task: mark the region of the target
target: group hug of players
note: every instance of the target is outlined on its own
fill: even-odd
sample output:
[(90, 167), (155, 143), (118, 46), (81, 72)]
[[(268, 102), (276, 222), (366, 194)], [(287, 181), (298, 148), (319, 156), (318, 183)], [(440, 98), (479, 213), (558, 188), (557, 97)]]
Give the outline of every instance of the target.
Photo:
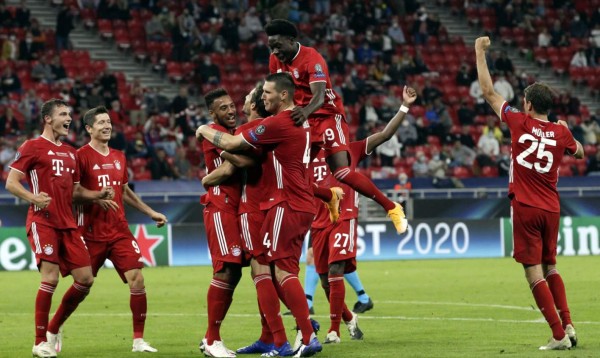
[[(295, 43), (296, 29), (288, 21), (274, 20), (266, 28), (271, 50), (270, 74), (246, 96), (243, 111), (249, 121), (237, 128), (236, 105), (223, 87), (205, 94), (206, 104), (214, 123), (199, 127), (195, 135), (201, 141), (208, 174), (202, 181), (208, 192), (202, 198), (207, 238), (213, 264), (213, 277), (207, 293), (208, 327), (199, 349), (208, 357), (234, 357), (238, 354), (260, 353), (264, 356), (311, 356), (321, 351), (323, 347), (315, 335), (320, 326), (310, 316), (303, 289), (298, 278), (299, 262), (305, 237), (310, 229), (316, 269), (330, 303), (330, 327), (323, 343), (341, 343), (340, 324), (344, 320), (352, 339), (363, 339), (357, 316), (345, 306), (344, 274), (356, 271), (356, 234), (358, 211), (358, 191), (374, 199), (382, 195), (367, 178), (355, 171), (356, 165), (376, 148), (394, 135), (416, 97), (415, 89), (404, 87), (402, 106), (383, 131), (374, 134), (362, 141), (350, 142), (341, 101), (331, 87), (325, 61), (315, 50)], [(241, 277), (242, 266), (251, 266), (251, 275), (256, 286), (262, 329), (260, 338), (255, 342), (234, 352), (225, 346), (218, 330), (232, 301), (233, 292)], [(298, 333), (293, 345), (288, 341), (280, 312), (280, 300), (288, 307), (296, 321)], [(381, 201), (400, 234), (406, 230), (407, 222), (400, 204)], [(371, 195), (372, 187), (378, 192)]]

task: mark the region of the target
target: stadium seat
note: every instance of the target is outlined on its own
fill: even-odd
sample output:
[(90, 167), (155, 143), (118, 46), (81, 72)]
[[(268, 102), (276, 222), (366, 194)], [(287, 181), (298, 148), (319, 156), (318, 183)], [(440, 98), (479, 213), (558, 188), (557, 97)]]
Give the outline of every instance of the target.
[(166, 68), (169, 79), (179, 82), (183, 77), (183, 71), (180, 63), (172, 61), (169, 61)]
[(109, 39), (113, 37), (113, 31), (112, 24), (110, 20), (103, 19), (99, 19), (97, 23), (99, 33), (102, 38)]
[(498, 175), (498, 171), (497, 167), (493, 166), (486, 166), (482, 168), (481, 172), (481, 176), (484, 177), (497, 177)]
[(471, 169), (466, 167), (460, 166), (458, 166), (453, 168), (452, 172), (452, 176), (453, 176), (460, 179), (469, 178), (473, 177)]

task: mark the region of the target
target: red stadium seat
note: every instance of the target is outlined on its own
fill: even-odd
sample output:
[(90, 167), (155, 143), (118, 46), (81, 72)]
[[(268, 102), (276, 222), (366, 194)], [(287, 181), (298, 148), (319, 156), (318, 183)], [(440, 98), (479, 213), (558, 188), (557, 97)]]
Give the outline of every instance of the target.
[(112, 38), (113, 36), (113, 31), (112, 24), (110, 20), (103, 19), (99, 19), (97, 23), (98, 27), (98, 31), (101, 37), (104, 38)]
[(493, 166), (486, 166), (482, 168), (481, 175), (483, 177), (497, 177), (498, 175), (498, 171), (497, 167)]
[(180, 81), (183, 77), (183, 71), (180, 63), (171, 61), (169, 61), (166, 68), (167, 72), (167, 76), (172, 80), (176, 81), (176, 82)]
[(472, 172), (469, 168), (461, 166), (458, 166), (453, 168), (452, 175), (457, 178), (462, 179), (466, 178), (470, 178), (473, 176)]

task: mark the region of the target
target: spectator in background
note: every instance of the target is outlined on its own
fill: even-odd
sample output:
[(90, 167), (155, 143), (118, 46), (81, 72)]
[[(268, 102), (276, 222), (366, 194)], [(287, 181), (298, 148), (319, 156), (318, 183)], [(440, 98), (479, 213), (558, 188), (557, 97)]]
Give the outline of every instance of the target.
[(512, 62), (508, 56), (506, 51), (501, 51), (499, 56), (496, 60), (494, 66), (496, 71), (500, 73), (502, 73), (506, 76), (514, 73), (514, 66)]
[(496, 166), (495, 158), (499, 155), (499, 143), (493, 132), (489, 131), (488, 133), (480, 136), (477, 146), (477, 152), (476, 161), (480, 169), (487, 166)]
[(543, 27), (538, 35), (538, 46), (541, 47), (549, 47), (551, 43), (552, 37), (550, 33), (549, 34), (548, 29), (547, 27)]
[(227, 12), (220, 31), (220, 35), (222, 36), (225, 41), (225, 48), (235, 52), (239, 50), (239, 42), (238, 27), (239, 21), (236, 14), (234, 10), (227, 11)]
[(549, 32), (551, 37), (551, 43), (553, 47), (558, 47), (560, 44), (564, 35), (565, 35), (563, 29), (562, 31), (562, 26), (560, 20), (556, 19), (552, 24), (552, 26)]
[(4, 1), (0, 3), (0, 27), (5, 28), (9, 28), (14, 26), (15, 25), (15, 21), (13, 17), (11, 12), (7, 9), (5, 4)]
[(429, 171), (428, 160), (424, 153), (420, 151), (416, 153), (416, 160), (413, 164), (412, 168), (413, 172), (413, 176), (416, 178), (423, 177), (428, 177), (429, 175)]
[(586, 117), (581, 124), (581, 127), (584, 133), (584, 140), (583, 144), (590, 145), (596, 145), (598, 142), (598, 138), (600, 135), (600, 125), (590, 117)]
[(67, 5), (63, 4), (57, 16), (56, 27), (55, 31), (56, 47), (57, 51), (59, 52), (65, 49), (71, 49), (69, 37), (70, 33), (74, 28), (74, 17), (75, 9), (71, 8)]
[(25, 61), (31, 61), (37, 59), (39, 55), (40, 49), (36, 43), (34, 43), (33, 35), (31, 31), (27, 31), (24, 38), (19, 42), (18, 59)]
[(507, 80), (504, 72), (501, 72), (497, 77), (497, 78), (493, 85), (494, 90), (499, 94), (509, 103), (511, 103), (515, 97), (513, 88), (511, 84)]
[(335, 40), (338, 36), (345, 35), (348, 30), (348, 19), (344, 12), (344, 8), (342, 4), (335, 4), (335, 13), (331, 15), (327, 21), (327, 26), (329, 34), (328, 39)]
[(43, 102), (36, 94), (34, 89), (27, 90), (22, 97), (18, 107), (19, 111), (23, 114), (25, 121), (26, 128), (25, 129), (28, 133), (37, 123), (33, 122), (38, 119)]
[(208, 56), (204, 56), (203, 62), (196, 67), (196, 73), (198, 73), (202, 84), (219, 84), (221, 81), (221, 75), (220, 70), (218, 66), (212, 63), (210, 56), (206, 55)]
[[(408, 176), (406, 173), (402, 172), (398, 175), (398, 183), (394, 185), (394, 190), (399, 191), (401, 190), (410, 192), (412, 189), (412, 183), (408, 181)], [(408, 197), (408, 193), (405, 195), (403, 195), (405, 199), (405, 201)]]
[(581, 18), (580, 14), (576, 14), (570, 23), (569, 29), (569, 33), (571, 37), (580, 39), (585, 37), (588, 33), (588, 27), (585, 21)]
[(98, 79), (98, 82), (102, 88), (103, 93), (104, 92), (109, 91), (114, 94), (114, 93), (118, 93), (118, 82), (116, 76), (107, 68), (103, 70)]
[(0, 59), (5, 60), (16, 60), (18, 57), (18, 53), (19, 45), (17, 44), (16, 37), (13, 33), (3, 42), (2, 47), (2, 52), (0, 56)]
[(154, 156), (148, 165), (151, 172), (152, 180), (171, 180), (176, 179), (175, 174), (171, 165), (168, 161), (167, 154), (163, 148), (156, 148)]
[(53, 80), (56, 82), (61, 83), (61, 84), (67, 81), (67, 77), (66, 70), (61, 63), (60, 58), (59, 56), (54, 56), (50, 65), (53, 76)]
[(43, 83), (47, 83), (50, 84), (54, 82), (54, 74), (51, 66), (48, 62), (45, 56), (42, 56), (39, 60), (36, 65), (34, 65), (31, 71), (31, 78), (35, 81)]
[(360, 108), (359, 113), (359, 126), (367, 122), (376, 123), (380, 120), (380, 116), (377, 109), (373, 105), (372, 97), (368, 96), (365, 101), (364, 105)]
[(474, 110), (472, 109), (468, 103), (467, 99), (462, 99), (460, 103), (460, 105), (457, 111), (457, 116), (459, 121), (461, 125), (470, 125), (474, 124), (474, 122), (476, 114)]
[(384, 167), (394, 167), (394, 159), (400, 158), (400, 152), (402, 145), (398, 140), (397, 136), (393, 135), (389, 140), (378, 146), (376, 150), (381, 160), (381, 165)]
[(29, 29), (33, 36), (33, 42), (37, 47), (37, 48), (41, 50), (45, 49), (45, 43), (46, 39), (45, 35), (42, 31), (38, 20), (34, 18), (34, 19), (31, 20), (31, 25)]
[(356, 51), (356, 57), (357, 63), (363, 64), (367, 64), (373, 61), (375, 54), (368, 41), (367, 40), (363, 40), (361, 45), (360, 46)]
[(407, 42), (406, 41), (404, 33), (402, 29), (399, 25), (398, 19), (394, 18), (391, 25), (388, 29), (387, 33), (389, 37), (393, 40), (395, 45), (403, 45)]
[(417, 145), (418, 139), (418, 135), (417, 130), (414, 124), (414, 117), (412, 121), (411, 119), (405, 118), (398, 130), (398, 135), (401, 143), (406, 146), (413, 146)]
[(95, 108), (99, 106), (103, 106), (104, 104), (104, 98), (100, 95), (101, 88), (98, 84), (94, 84), (91, 89), (91, 92), (87, 98), (88, 109), (89, 108)]
[(126, 154), (127, 158), (146, 158), (150, 156), (150, 151), (144, 140), (144, 136), (142, 132), (137, 131), (135, 134), (133, 139), (127, 143)]
[(20, 127), (19, 123), (17, 119), (14, 115), (14, 110), (10, 107), (6, 107), (4, 113), (0, 117), (0, 137), (9, 136), (15, 136), (20, 134)]
[(567, 119), (568, 127), (570, 130), (573, 136), (578, 142), (582, 143), (585, 141), (584, 136), (584, 131), (582, 127), (577, 123), (577, 118), (573, 117), (574, 116), (569, 116)]
[(416, 49), (414, 59), (413, 57), (414, 66), (413, 73), (419, 75), (417, 74), (422, 74), (430, 72), (429, 68), (427, 66), (423, 57), (420, 49)]
[(459, 141), (455, 141), (451, 149), (450, 153), (451, 157), (451, 161), (450, 165), (451, 167), (460, 166), (465, 166), (470, 167), (473, 165), (476, 155), (475, 151), (464, 145)]
[(30, 26), (30, 20), (31, 14), (30, 10), (27, 6), (26, 4), (26, 0), (21, 0), (19, 5), (16, 6), (15, 13), (15, 17), (14, 19), (17, 27), (24, 28), (26, 28)]
[(2, 95), (6, 95), (9, 93), (14, 92), (21, 93), (21, 83), (17, 75), (15, 74), (10, 66), (6, 66), (0, 79), (0, 92)]
[(173, 99), (170, 106), (170, 113), (176, 116), (182, 114), (188, 106), (188, 90), (187, 86), (180, 86), (178, 95), (175, 97)]
[(600, 148), (597, 148), (596, 154), (590, 158), (586, 169), (586, 175), (600, 175)]
[(174, 173), (174, 177), (180, 179), (185, 179), (183, 180), (191, 179), (191, 165), (189, 161), (186, 157), (186, 151), (184, 147), (178, 147), (176, 151), (172, 166)]
[(503, 133), (501, 129), (497, 126), (496, 125), (496, 121), (494, 117), (488, 117), (487, 120), (486, 126), (484, 127), (482, 131), (482, 135), (487, 135), (488, 133), (492, 133), (494, 137), (499, 143), (502, 142), (503, 138)]
[(587, 67), (588, 63), (584, 48), (580, 47), (577, 51), (573, 56), (570, 62), (570, 65), (574, 67)]
[(476, 144), (473, 137), (470, 132), (471, 128), (471, 126), (467, 125), (463, 125), (461, 129), (461, 133), (459, 133), (453, 138), (454, 140), (450, 143), (452, 143), (456, 140), (460, 141), (462, 145), (467, 147), (471, 149), (475, 148)]
[(16, 140), (10, 140), (4, 139), (4, 145), (0, 151), (0, 166), (3, 168), (4, 172), (8, 172), (12, 169), (8, 166), (14, 161), (18, 146)]
[(148, 41), (152, 41), (163, 42), (169, 40), (167, 33), (162, 23), (158, 14), (154, 14), (150, 20), (146, 22), (145, 27), (146, 36)]
[(267, 47), (262, 39), (259, 39), (256, 44), (252, 50), (253, 59), (255, 63), (262, 64), (268, 64), (269, 62), (270, 51), (268, 47)]
[(487, 109), (488, 107), (483, 97), (483, 93), (479, 84), (479, 82), (476, 78), (471, 84), (469, 94), (473, 99), (475, 103), (475, 107), (477, 114), (485, 114), (489, 111)]
[(111, 120), (111, 123), (115, 131), (122, 131), (125, 127), (129, 125), (129, 118), (126, 112), (123, 108), (119, 100), (116, 99), (110, 102), (110, 108), (108, 111), (109, 116)]
[(469, 68), (469, 66), (467, 63), (463, 63), (460, 68), (456, 75), (456, 84), (459, 86), (469, 87), (473, 81), (474, 79)]
[(506, 148), (501, 149), (501, 154), (497, 162), (498, 173), (500, 177), (506, 177), (509, 175), (511, 163), (510, 156), (510, 149), (507, 148), (509, 147), (504, 147)]
[(425, 81), (425, 85), (422, 90), (422, 95), (423, 103), (428, 104), (432, 104), (434, 103), (436, 99), (441, 98), (443, 95), (442, 91), (437, 88), (436, 86), (432, 85), (431, 81), (428, 77)]
[(250, 7), (246, 13), (245, 13), (244, 17), (246, 24), (253, 36), (256, 36), (260, 34), (263, 30), (263, 25), (258, 15), (255, 7)]

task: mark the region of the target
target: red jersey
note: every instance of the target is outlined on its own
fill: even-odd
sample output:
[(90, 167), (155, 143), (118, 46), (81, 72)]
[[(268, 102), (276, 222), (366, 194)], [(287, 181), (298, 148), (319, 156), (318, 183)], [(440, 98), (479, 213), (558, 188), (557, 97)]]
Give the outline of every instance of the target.
[(552, 212), (560, 212), (559, 199), (557, 188), (559, 166), (566, 149), (571, 153), (575, 153), (577, 149), (577, 144), (568, 128), (558, 124), (540, 120), (520, 112), (505, 101), (501, 110), (501, 120), (507, 123), (511, 133), (511, 163), (509, 175), (509, 196), (524, 204)]
[[(237, 214), (241, 191), (240, 182), (238, 172), (219, 185), (210, 187), (206, 194), (202, 196), (201, 203), (205, 205), (210, 204), (214, 205), (221, 210)], [(220, 156), (221, 150), (205, 139), (202, 144), (207, 174), (211, 172), (221, 165), (223, 160)], [(218, 124), (213, 123), (209, 126), (218, 131), (226, 133), (231, 132)]]
[(272, 150), (272, 161), (274, 173), (263, 170), (263, 176), (270, 176), (271, 183), (267, 189), (269, 196), (268, 205), (261, 205), (261, 209), (266, 210), (282, 202), (287, 202), (293, 210), (311, 213), (315, 212), (312, 197), (311, 179), (308, 170), (310, 162), (310, 152), (311, 144), (309, 123), (305, 122), (302, 126), (296, 126), (291, 117), (291, 111), (287, 110), (275, 115), (264, 119), (256, 128), (244, 131), (241, 136), (252, 146), (261, 145), (266, 150)]
[[(246, 168), (242, 173), (242, 185), (240, 201), (238, 209), (238, 214), (254, 212), (260, 211), (260, 202), (268, 195), (264, 181), (262, 163), (261, 163), (250, 168)], [(253, 121), (247, 123), (237, 128), (235, 134), (240, 134), (247, 130), (251, 130), (258, 126), (263, 121), (262, 117)], [(256, 147), (253, 154), (256, 157), (264, 157), (262, 150), (263, 149)]]
[(76, 159), (76, 149), (64, 143), (57, 144), (41, 136), (39, 138), (28, 140), (19, 148), (14, 161), (9, 168), (24, 173), (31, 191), (35, 194), (42, 192), (47, 193), (51, 199), (50, 204), (44, 209), (39, 208), (32, 204), (30, 205), (26, 222), (27, 228), (33, 222), (58, 229), (76, 229), (72, 208), (73, 185), (80, 182), (80, 177)]
[(327, 65), (324, 59), (314, 48), (303, 46), (299, 44), (298, 52), (289, 64), (283, 63), (273, 54), (270, 55), (269, 64), (270, 73), (287, 72), (291, 74), (295, 85), (295, 90), (294, 101), (296, 105), (302, 106), (306, 106), (310, 101), (313, 96), (310, 87), (310, 83), (321, 82), (325, 82), (325, 95), (324, 102), (320, 109), (316, 110), (313, 115), (321, 114), (325, 115), (340, 114), (345, 115), (342, 99), (333, 89), (330, 78)]
[(100, 191), (103, 187), (110, 186), (114, 188), (115, 195), (113, 199), (118, 205), (118, 210), (105, 210), (97, 204), (86, 204), (77, 206), (77, 224), (82, 235), (86, 240), (97, 241), (108, 241), (121, 238), (123, 232), (130, 232), (125, 216), (123, 200), (123, 188), (128, 182), (128, 176), (125, 156), (123, 152), (109, 148), (109, 153), (105, 155), (95, 150), (91, 145), (87, 144), (77, 151), (79, 168), (81, 175), (81, 185), (90, 190)]
[[(336, 180), (331, 173), (325, 159), (326, 155), (325, 150), (321, 149), (312, 163), (313, 175), (314, 183), (324, 188), (337, 186), (342, 188), (345, 194), (340, 204), (340, 216), (338, 220), (358, 219), (358, 212), (359, 194), (349, 186)], [(350, 143), (351, 158), (350, 169), (354, 170), (360, 161), (371, 154), (367, 152), (367, 139)], [(324, 228), (330, 226), (331, 222), (329, 216), (329, 212), (323, 201), (315, 197), (314, 202), (317, 209), (317, 214), (311, 228)]]

